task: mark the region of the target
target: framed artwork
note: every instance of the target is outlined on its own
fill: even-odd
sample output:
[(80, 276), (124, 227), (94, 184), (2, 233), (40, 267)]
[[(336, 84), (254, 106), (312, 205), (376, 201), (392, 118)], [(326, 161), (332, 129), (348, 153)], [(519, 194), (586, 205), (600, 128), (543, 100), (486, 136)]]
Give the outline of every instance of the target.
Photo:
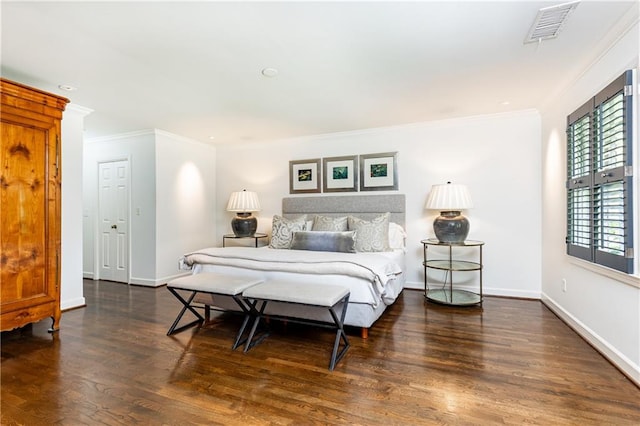
[(398, 190), (397, 156), (397, 152), (389, 152), (387, 153), (368, 154), (359, 156), (360, 164), (360, 191), (397, 190)]
[(343, 156), (341, 157), (332, 157), (323, 159), (323, 192), (352, 192), (357, 191), (358, 185), (358, 169), (357, 156)]
[(321, 192), (319, 177), (321, 159), (309, 159), (307, 160), (297, 160), (289, 162), (290, 186), (290, 194), (301, 193), (317, 193)]

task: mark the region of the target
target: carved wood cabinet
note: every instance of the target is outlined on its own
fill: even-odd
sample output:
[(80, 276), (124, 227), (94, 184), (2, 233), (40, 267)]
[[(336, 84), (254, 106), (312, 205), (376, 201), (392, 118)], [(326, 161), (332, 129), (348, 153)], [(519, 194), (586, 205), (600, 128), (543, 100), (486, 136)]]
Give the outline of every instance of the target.
[(64, 98), (0, 78), (1, 109), (0, 114), (0, 250), (0, 330), (10, 330), (51, 316), (53, 322), (50, 331), (59, 329), (60, 311), (61, 173), (61, 119), (68, 100)]

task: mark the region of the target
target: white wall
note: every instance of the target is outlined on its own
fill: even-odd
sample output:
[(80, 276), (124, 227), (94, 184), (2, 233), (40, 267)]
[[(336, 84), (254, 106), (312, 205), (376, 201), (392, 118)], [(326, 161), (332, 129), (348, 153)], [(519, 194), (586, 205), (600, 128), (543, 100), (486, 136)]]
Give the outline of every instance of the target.
[(214, 206), (216, 180), (215, 175), (216, 151), (214, 147), (158, 130), (147, 130), (138, 132), (93, 139), (86, 143), (84, 161), (84, 273), (85, 277), (94, 278), (97, 269), (95, 231), (98, 218), (98, 164), (105, 161), (128, 160), (130, 169), (130, 284), (158, 286), (185, 272), (178, 269), (178, 260), (185, 253), (214, 243), (216, 213)]
[(169, 279), (186, 273), (178, 269), (178, 259), (185, 253), (215, 244), (215, 222), (216, 218), (215, 199), (216, 179), (215, 175), (216, 159), (216, 151), (213, 147), (165, 132), (156, 130), (156, 168), (158, 172), (156, 178), (156, 197), (158, 208), (156, 214), (156, 269), (155, 273), (157, 284), (166, 283)]
[[(270, 232), (272, 215), (281, 213), (281, 199), (289, 195), (289, 161), (314, 158), (398, 151), (399, 192), (407, 195), (407, 287), (423, 288), (422, 249), (420, 240), (433, 235), (432, 222), (438, 212), (424, 211), (424, 204), (431, 185), (449, 181), (468, 184), (476, 208), (465, 212), (471, 223), (470, 239), (484, 240), (484, 289), (487, 294), (539, 298), (541, 277), (540, 148), (540, 120), (537, 112), (528, 110), (515, 113), (474, 117), (418, 124), (277, 141), (262, 145), (258, 143), (217, 147), (217, 244), (221, 245), (221, 235), (230, 231), (231, 213), (224, 211), (231, 192), (244, 189), (258, 192), (263, 210), (257, 214), (259, 232)], [(476, 284), (477, 273), (466, 278), (471, 286)]]
[[(636, 11), (635, 23), (624, 36), (620, 38), (572, 85), (542, 112), (543, 167), (542, 184), (543, 225), (542, 230), (542, 282), (543, 300), (597, 348), (604, 353), (640, 385), (640, 279), (616, 272), (607, 272), (606, 268), (588, 269), (565, 254), (566, 176), (566, 146), (565, 129), (567, 116), (626, 70), (638, 67), (639, 31)], [(638, 174), (640, 159), (636, 138), (635, 150), (635, 187), (638, 188)], [(638, 217), (636, 213), (635, 252), (639, 256)], [(636, 212), (640, 211), (638, 201), (640, 192), (636, 190)], [(562, 291), (561, 283), (564, 278), (567, 282), (567, 292)], [(636, 103), (636, 121), (640, 104)]]
[(155, 136), (151, 130), (127, 134), (93, 139), (86, 142), (83, 167), (84, 221), (83, 227), (84, 275), (88, 278), (94, 278), (97, 270), (97, 245), (95, 234), (98, 218), (98, 164), (102, 162), (128, 160), (130, 172), (130, 206), (132, 210), (139, 207), (141, 215), (130, 215), (130, 282), (155, 280), (155, 269), (156, 247), (155, 243), (156, 217), (156, 203)]
[(82, 199), (82, 169), (84, 118), (93, 111), (75, 104), (68, 104), (65, 110), (62, 122), (62, 137), (61, 160), (62, 168), (61, 233), (61, 306), (63, 310), (85, 305), (85, 300), (83, 295), (82, 252), (82, 234), (83, 230), (81, 225), (83, 212)]

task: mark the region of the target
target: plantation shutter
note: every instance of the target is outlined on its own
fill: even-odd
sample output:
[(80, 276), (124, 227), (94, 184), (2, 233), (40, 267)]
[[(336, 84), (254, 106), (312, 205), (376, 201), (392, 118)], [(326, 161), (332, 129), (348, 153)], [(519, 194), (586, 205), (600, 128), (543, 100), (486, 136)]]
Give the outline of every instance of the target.
[(591, 112), (593, 108), (593, 101), (590, 101), (568, 117), (568, 123), (567, 138), (568, 142), (567, 199), (567, 254), (587, 260), (592, 260), (592, 213), (591, 172), (592, 168), (591, 131)]
[(631, 196), (632, 192), (632, 106), (632, 72), (627, 71), (587, 103), (568, 117), (567, 138), (567, 254), (628, 273), (633, 273), (633, 221)]
[(594, 173), (594, 262), (625, 272), (632, 272), (632, 237), (633, 219), (631, 213), (632, 158), (631, 153), (631, 132), (632, 118), (631, 89), (625, 97), (625, 87), (631, 86), (631, 72), (629, 71), (620, 77), (595, 97), (594, 123), (595, 127), (594, 143), (596, 163)]

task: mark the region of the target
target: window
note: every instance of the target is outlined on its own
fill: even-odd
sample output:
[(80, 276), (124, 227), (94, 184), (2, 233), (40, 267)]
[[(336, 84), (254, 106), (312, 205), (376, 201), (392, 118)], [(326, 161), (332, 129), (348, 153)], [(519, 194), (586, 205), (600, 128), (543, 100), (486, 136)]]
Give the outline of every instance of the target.
[(627, 273), (633, 273), (633, 263), (632, 160), (632, 72), (630, 69), (577, 110), (567, 117), (567, 254)]

